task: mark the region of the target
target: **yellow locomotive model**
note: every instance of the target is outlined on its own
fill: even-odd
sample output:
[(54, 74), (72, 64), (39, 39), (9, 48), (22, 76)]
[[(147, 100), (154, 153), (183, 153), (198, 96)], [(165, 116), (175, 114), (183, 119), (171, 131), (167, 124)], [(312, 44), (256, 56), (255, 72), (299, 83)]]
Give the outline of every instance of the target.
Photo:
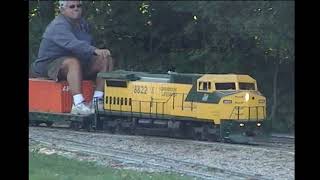
[(97, 127), (101, 129), (106, 127), (112, 130), (127, 129), (135, 131), (139, 130), (143, 132), (151, 130), (163, 130), (167, 135), (171, 134), (175, 136), (189, 136), (198, 139), (244, 142), (248, 136), (252, 136), (262, 133), (263, 126), (263, 122), (266, 118), (266, 99), (258, 90), (256, 80), (247, 75), (227, 74), (183, 74), (179, 73), (161, 74), (155, 74), (119, 70), (108, 73), (101, 73), (97, 75), (105, 80), (105, 85), (104, 110), (97, 113)]

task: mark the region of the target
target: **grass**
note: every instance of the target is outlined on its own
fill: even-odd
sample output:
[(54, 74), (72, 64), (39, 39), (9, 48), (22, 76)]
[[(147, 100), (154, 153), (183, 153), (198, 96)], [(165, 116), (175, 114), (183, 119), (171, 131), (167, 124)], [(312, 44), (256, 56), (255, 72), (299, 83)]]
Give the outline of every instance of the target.
[(68, 159), (64, 157), (56, 155), (47, 155), (41, 154), (34, 152), (29, 152), (29, 179), (32, 180), (144, 180), (148, 179), (159, 180), (179, 180), (192, 179), (188, 177), (184, 177), (177, 174), (158, 173), (136, 172), (138, 171), (116, 169), (95, 165), (94, 163), (74, 160)]

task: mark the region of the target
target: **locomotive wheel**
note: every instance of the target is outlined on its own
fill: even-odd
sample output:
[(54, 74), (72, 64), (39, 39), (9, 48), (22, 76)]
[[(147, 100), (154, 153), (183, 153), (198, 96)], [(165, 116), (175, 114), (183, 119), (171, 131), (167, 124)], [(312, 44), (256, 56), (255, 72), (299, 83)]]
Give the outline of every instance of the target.
[(208, 126), (204, 125), (203, 130), (201, 134), (201, 140), (205, 141), (209, 141), (209, 135), (208, 130)]
[(31, 127), (32, 126), (36, 126), (36, 127), (40, 125), (40, 122), (34, 121), (30, 122)]
[(45, 123), (47, 127), (52, 127), (53, 123), (54, 122), (47, 122)]
[(130, 135), (138, 135), (136, 131), (137, 123), (138, 125), (138, 120), (136, 118), (132, 118), (131, 123), (132, 121), (132, 124), (129, 130), (128, 130)]
[(210, 134), (207, 136), (207, 140), (211, 142), (217, 142), (221, 141), (221, 139), (219, 135), (214, 134)]
[(168, 136), (172, 138), (176, 138), (180, 136), (179, 131), (178, 133), (176, 129), (173, 130), (171, 128), (168, 135), (170, 135)]
[(70, 128), (74, 130), (80, 130), (81, 128), (81, 123), (80, 122), (72, 121), (70, 125)]
[(194, 140), (202, 140), (202, 134), (198, 132), (199, 133), (194, 133)]
[(110, 126), (105, 130), (108, 132), (112, 134), (113, 134), (117, 133), (116, 128), (116, 126)]
[(191, 130), (191, 135), (192, 139), (197, 140), (202, 140), (202, 135), (199, 131), (198, 133), (193, 127)]
[(115, 133), (118, 134), (121, 132), (121, 128), (120, 124), (117, 124), (114, 128)]
[(92, 125), (90, 121), (84, 121), (83, 126), (83, 127), (86, 131), (91, 132), (95, 130), (92, 126)]

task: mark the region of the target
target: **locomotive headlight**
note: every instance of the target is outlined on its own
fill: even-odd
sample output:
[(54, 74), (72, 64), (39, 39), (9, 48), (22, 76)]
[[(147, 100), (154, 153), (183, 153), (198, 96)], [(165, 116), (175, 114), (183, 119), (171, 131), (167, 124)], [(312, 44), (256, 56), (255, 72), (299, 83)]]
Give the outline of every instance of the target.
[(232, 100), (223, 100), (223, 103), (226, 104), (231, 104), (232, 102)]
[(245, 101), (248, 101), (249, 99), (249, 93), (246, 93), (245, 96)]
[(244, 123), (240, 123), (240, 125), (239, 123), (240, 127), (244, 127)]
[(257, 123), (257, 126), (260, 127), (261, 125), (261, 123)]

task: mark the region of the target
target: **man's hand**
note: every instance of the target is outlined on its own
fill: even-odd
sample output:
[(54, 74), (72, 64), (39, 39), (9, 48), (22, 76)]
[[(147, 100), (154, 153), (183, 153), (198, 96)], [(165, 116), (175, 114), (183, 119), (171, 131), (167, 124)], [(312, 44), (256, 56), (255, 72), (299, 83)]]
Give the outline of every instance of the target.
[(103, 58), (107, 58), (107, 56), (111, 56), (111, 54), (109, 50), (107, 49), (96, 49), (95, 52), (98, 56), (102, 56)]

